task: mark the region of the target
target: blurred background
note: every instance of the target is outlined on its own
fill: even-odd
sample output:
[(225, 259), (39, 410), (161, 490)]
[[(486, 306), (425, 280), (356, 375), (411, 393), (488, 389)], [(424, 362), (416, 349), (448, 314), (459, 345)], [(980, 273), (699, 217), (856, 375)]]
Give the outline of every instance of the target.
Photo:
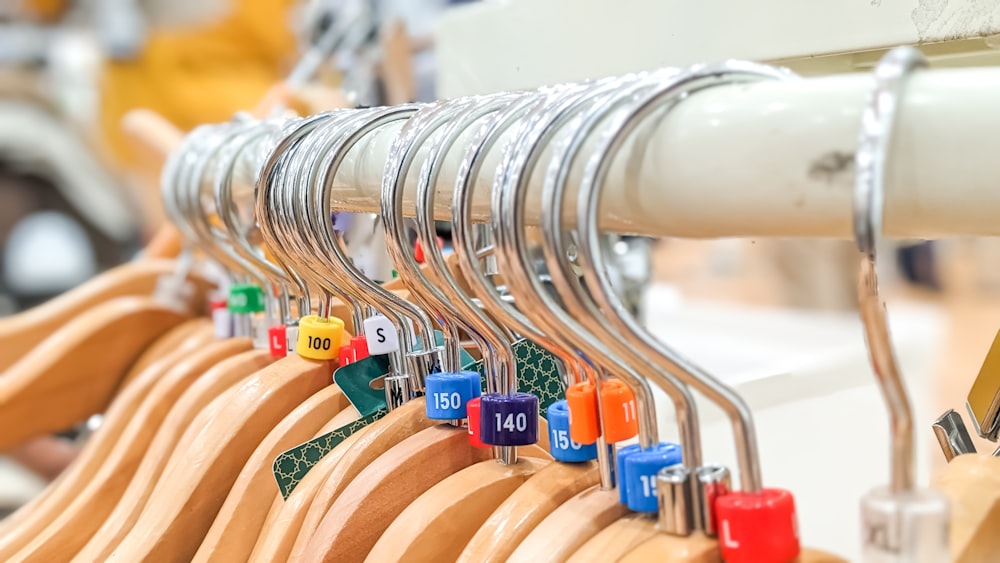
[[(331, 107), (434, 100), (433, 26), (445, 11), (465, 3), (442, 0), (353, 1), (311, 0), (1, 0), (0, 5), (0, 313), (8, 314), (33, 306), (137, 255), (163, 221), (157, 184), (163, 155), (127, 133), (121, 119), (131, 110), (148, 108), (186, 132), (199, 124), (225, 121), (240, 111), (252, 111), (285, 80), (296, 89), (293, 105), (301, 114)], [(625, 237), (620, 242), (620, 270), (636, 307), (658, 332), (692, 356), (720, 370), (775, 373), (826, 370), (833, 374), (851, 372), (870, 381), (855, 305), (857, 253), (851, 241), (777, 240), (656, 241)], [(992, 239), (896, 242), (883, 249), (883, 274), (901, 358), (912, 380), (927, 383), (918, 391), (922, 415), (959, 407), (996, 332), (1000, 301), (1000, 250)], [(0, 459), (0, 508), (20, 505), (61, 468), (57, 454), (51, 465), (24, 462), (35, 454), (22, 452)], [(304, 53), (319, 54), (321, 62), (306, 81), (293, 72)], [(917, 421), (930, 442), (930, 418)], [(940, 454), (930, 452), (932, 469), (944, 464)]]

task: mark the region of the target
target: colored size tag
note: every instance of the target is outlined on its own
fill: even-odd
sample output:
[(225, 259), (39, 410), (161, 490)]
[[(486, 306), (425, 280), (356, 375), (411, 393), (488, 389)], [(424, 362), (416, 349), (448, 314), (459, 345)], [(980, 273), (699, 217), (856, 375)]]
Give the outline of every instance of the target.
[(364, 333), (366, 338), (369, 355), (376, 355), (387, 354), (399, 349), (399, 345), (398, 334), (396, 328), (388, 318), (382, 315), (378, 315), (364, 319)]
[(341, 346), (338, 354), (338, 365), (342, 367), (350, 364), (354, 362), (355, 360), (353, 349), (352, 345), (345, 345)]
[(263, 289), (258, 286), (249, 284), (236, 284), (231, 286), (228, 301), (228, 308), (232, 313), (241, 314), (245, 314), (261, 312), (265, 311), (265, 302)]
[(278, 358), (285, 357), (287, 353), (286, 326), (282, 325), (277, 325), (269, 328), (268, 331), (268, 345), (271, 356)]
[(299, 330), (297, 325), (295, 326), (290, 326), (286, 327), (286, 346), (287, 354), (294, 354), (296, 353)]
[(215, 338), (220, 340), (232, 337), (234, 333), (232, 315), (225, 305), (225, 301), (222, 301), (222, 307), (212, 307), (211, 314)]
[(320, 360), (332, 360), (337, 358), (340, 349), (344, 328), (344, 323), (341, 319), (334, 317), (327, 319), (322, 319), (314, 315), (309, 315), (302, 318), (299, 323), (296, 350), (299, 356), (309, 359)]

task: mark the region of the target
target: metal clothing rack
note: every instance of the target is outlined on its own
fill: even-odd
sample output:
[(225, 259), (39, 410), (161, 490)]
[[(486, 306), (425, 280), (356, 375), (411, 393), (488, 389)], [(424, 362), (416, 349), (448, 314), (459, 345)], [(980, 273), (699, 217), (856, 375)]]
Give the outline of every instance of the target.
[[(603, 202), (602, 227), (609, 230), (648, 235), (704, 238), (736, 236), (767, 237), (850, 237), (853, 157), (859, 131), (860, 113), (873, 85), (870, 73), (851, 73), (818, 78), (713, 87), (693, 95), (660, 120), (652, 120), (648, 135), (635, 136), (616, 161)], [(1000, 191), (996, 187), (1000, 164), (994, 145), (995, 131), (1000, 131), (1000, 112), (991, 110), (1000, 96), (1000, 68), (954, 68), (919, 71), (911, 80), (904, 97), (889, 163), (885, 210), (885, 236), (932, 238), (951, 235), (1000, 235)], [(399, 124), (380, 128), (352, 148), (336, 180), (332, 207), (344, 211), (378, 212), (383, 166)], [(452, 183), (461, 159), (461, 149), (451, 151), (438, 182), (437, 218), (450, 219)], [(490, 183), (502, 150), (491, 150), (477, 184), (477, 217), (487, 218)], [(539, 216), (539, 199), (529, 196), (530, 216)], [(456, 146), (460, 147), (476, 133), (472, 126)], [(412, 212), (412, 199), (406, 198), (405, 211)], [(536, 176), (532, 188), (537, 193), (541, 182)], [(263, 152), (245, 151), (261, 159)]]

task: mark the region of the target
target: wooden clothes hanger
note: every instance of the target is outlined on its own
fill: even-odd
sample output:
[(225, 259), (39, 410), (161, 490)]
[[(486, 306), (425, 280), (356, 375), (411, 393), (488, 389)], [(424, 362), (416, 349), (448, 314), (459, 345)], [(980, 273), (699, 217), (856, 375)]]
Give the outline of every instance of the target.
[(277, 495), (264, 532), (253, 551), (253, 561), (300, 560), (307, 545), (332, 505), (350, 483), (370, 464), (405, 439), (437, 423), (425, 417), (425, 405), (423, 397), (408, 402), (386, 414), (383, 418), (354, 434), (336, 448), (309, 471), (287, 499)]
[(0, 538), (0, 557), (7, 559), (41, 533), (47, 525), (66, 509), (75, 497), (77, 492), (85, 488), (98, 472), (148, 394), (155, 384), (174, 364), (201, 344), (210, 333), (211, 327), (205, 325), (203, 320), (195, 320), (175, 328), (173, 332), (184, 331), (192, 325), (200, 327), (171, 352), (150, 363), (123, 391), (105, 413), (102, 425), (93, 434), (74, 460), (53, 483), (49, 485), (38, 499), (22, 507), (9, 521), (5, 521)]
[[(465, 467), (434, 484), (406, 507), (386, 529), (383, 525), (364, 526), (366, 534), (383, 530), (380, 540), (371, 546), (367, 558), (372, 561), (392, 560), (425, 561), (454, 560), (466, 543), (501, 502), (551, 459), (545, 452), (543, 461), (526, 456), (516, 463), (504, 465), (492, 460)], [(436, 244), (430, 207), (431, 190), (426, 189), (433, 180), (425, 178), (418, 190), (417, 235), (429, 268), (419, 266), (406, 238), (402, 217), (403, 189), (409, 165), (403, 160), (390, 160), (385, 169), (392, 170), (382, 182), (383, 221), (386, 226), (386, 237), (400, 278), (434, 314), (479, 335), (485, 348), (489, 345), (497, 358), (491, 365), (502, 363), (510, 371), (514, 362), (509, 334), (489, 318), (463, 293)], [(410, 118), (389, 153), (399, 154), (429, 138), (432, 132), (447, 122), (440, 111)], [(361, 544), (355, 552), (362, 554), (370, 546)], [(346, 548), (330, 549), (341, 558)], [(325, 536), (323, 521), (315, 537)], [(402, 462), (398, 471), (405, 472), (409, 464)], [(440, 542), (441, 533), (446, 535), (450, 541)], [(336, 502), (329, 514), (338, 513)], [(469, 444), (462, 444), (456, 448), (468, 448)], [(432, 393), (429, 379), (427, 392)]]
[[(325, 426), (341, 412), (352, 407), (341, 389), (334, 384), (320, 390), (300, 405), (278, 424), (257, 447), (241, 471), (192, 561), (245, 561), (251, 553), (273, 498), (273, 476), (271, 464), (279, 454), (312, 438), (320, 428)], [(356, 417), (356, 410), (348, 415)]]
[[(273, 527), (282, 528), (295, 524), (286, 522), (274, 523), (284, 505), (291, 505), (294, 501), (290, 496), (287, 504), (279, 492), (276, 496), (273, 491), (274, 479), (269, 464), (260, 462), (255, 467), (251, 479), (246, 479), (243, 473), (237, 480), (195, 557), (194, 561), (249, 561), (257, 545), (264, 541)], [(316, 438), (340, 428), (359, 418), (359, 412), (352, 406), (348, 406), (326, 422), (311, 438)], [(357, 438), (354, 433), (337, 446), (346, 448)], [(339, 460), (343, 451), (331, 451), (324, 459)], [(281, 560), (286, 560), (294, 535), (286, 541), (288, 546)], [(231, 530), (233, 521), (244, 522), (241, 528)], [(227, 516), (237, 511), (238, 515), (231, 518)], [(249, 461), (244, 472), (252, 465)], [(253, 493), (251, 487), (257, 487)]]
[(968, 563), (991, 560), (1000, 550), (1000, 524), (998, 518), (1000, 511), (1000, 459), (988, 454), (965, 454), (953, 458), (935, 481), (934, 486), (945, 494), (950, 501), (952, 518), (950, 539), (952, 560), (957, 563)]
[(187, 314), (162, 305), (150, 298), (120, 297), (97, 306), (68, 321), (8, 369), (0, 382), (0, 448), (5, 448), (37, 435), (62, 430), (106, 408), (129, 368), (146, 348), (160, 336), (186, 319)]
[(529, 479), (552, 462), (522, 456), (514, 465), (503, 465), (494, 460), (488, 460), (461, 470), (436, 484), (407, 506), (384, 532), (368, 554), (365, 562), (398, 561), (431, 562), (456, 560), (468, 542), (496, 508)]
[[(596, 561), (618, 560), (643, 543), (659, 533), (656, 528), (656, 521), (650, 516), (644, 514), (630, 513), (614, 522), (593, 536), (568, 558), (567, 563), (592, 563)], [(694, 561), (708, 561), (719, 560), (717, 547), (713, 543), (708, 550), (715, 553), (698, 552)], [(688, 541), (686, 537), (674, 547), (679, 547)]]
[(519, 543), (507, 560), (511, 563), (529, 563), (547, 559), (565, 561), (590, 538), (627, 513), (627, 507), (621, 504), (617, 490), (603, 490), (595, 486), (578, 494), (556, 508)]
[(174, 269), (174, 262), (170, 260), (151, 260), (134, 261), (102, 273), (83, 284), (28, 310), (0, 319), (0, 371), (6, 370), (25, 354), (48, 337), (71, 319), (99, 304), (117, 297), (151, 295), (155, 289), (160, 277), (170, 274)]
[[(309, 479), (308, 473), (286, 500), (280, 493), (275, 495), (267, 514), (258, 537), (247, 560), (253, 562), (288, 561), (292, 560), (289, 555), (305, 513), (308, 509), (319, 485), (322, 481), (318, 479)], [(342, 459), (359, 437), (361, 433), (354, 433), (330, 452), (315, 466), (310, 470), (310, 474), (327, 466), (335, 466)]]
[[(175, 271), (168, 274), (175, 286), (184, 283), (183, 293), (167, 296), (172, 302), (168, 305), (149, 297), (119, 297), (96, 305), (69, 319), (47, 338), (9, 368), (0, 385), (0, 416), (22, 416), (27, 408), (33, 412), (32, 419), (0, 434), (0, 447), (37, 434), (61, 429), (103, 409), (123, 380), (126, 370), (152, 341), (185, 318), (189, 307), (203, 303), (209, 283), (197, 276), (184, 276), (183, 282)], [(138, 270), (147, 282), (151, 279), (148, 271), (140, 268), (123, 268), (126, 272)], [(157, 286), (167, 277), (161, 276), (156, 279)], [(57, 302), (49, 311), (61, 310)]]
[(68, 557), (74, 554), (88, 542), (106, 517), (111, 513), (133, 476), (155, 435), (151, 430), (160, 425), (174, 403), (195, 380), (221, 360), (252, 348), (252, 343), (247, 337), (213, 342), (182, 359), (157, 381), (122, 433), (100, 469), (82, 489), (78, 489), (72, 502), (39, 534), (12, 559), (23, 561), (51, 561)]
[(349, 563), (353, 561), (362, 562), (385, 530), (404, 509), (420, 495), (445, 478), (475, 463), (490, 458), (487, 450), (474, 448), (469, 444), (467, 432), (463, 429), (438, 425), (423, 430), (401, 441), (362, 470), (333, 503), (304, 550), (303, 560)]
[(127, 489), (111, 513), (88, 543), (75, 557), (75, 561), (86, 562), (104, 560), (131, 529), (147, 502), (166, 464), (176, 449), (183, 434), (200, 412), (216, 398), (228, 390), (237, 386), (254, 373), (273, 362), (274, 358), (266, 350), (254, 350), (238, 354), (215, 365), (194, 383), (178, 400), (157, 430), (156, 435)]
[(576, 495), (596, 485), (600, 479), (596, 462), (586, 462), (577, 464), (551, 464), (540, 470), (515, 491), (493, 512), (469, 541), (456, 560), (461, 563), (501, 563), (506, 561), (527, 535), (558, 507)]
[(204, 317), (198, 317), (184, 322), (159, 338), (140, 355), (123, 379), (122, 390), (126, 387), (149, 366), (155, 363), (162, 362), (164, 356), (168, 355), (181, 348), (187, 351), (195, 351), (207, 342), (211, 342), (214, 331), (212, 322)]
[(311, 361), (295, 356), (288, 356), (264, 368), (239, 387), (223, 394), (197, 416), (181, 439), (180, 444), (191, 444), (172, 454), (144, 509), (133, 527), (107, 559), (111, 561), (135, 561), (164, 554), (187, 561), (193, 556), (212, 523), (228, 492), (247, 460), (269, 431), (303, 401), (330, 383), (333, 366), (328, 362)]

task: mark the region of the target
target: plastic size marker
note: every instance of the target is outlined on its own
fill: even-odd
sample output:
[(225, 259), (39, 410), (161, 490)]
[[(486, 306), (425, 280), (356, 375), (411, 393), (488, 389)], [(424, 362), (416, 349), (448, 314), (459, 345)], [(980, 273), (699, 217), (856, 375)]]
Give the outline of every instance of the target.
[(351, 343), (350, 345), (352, 349), (353, 361), (359, 361), (369, 357), (370, 354), (367, 343), (367, 338), (363, 335), (356, 335), (351, 338)]
[(619, 380), (613, 379), (601, 383), (600, 399), (605, 439), (609, 444), (627, 440), (636, 436), (638, 432), (636, 403), (633, 390)]
[(715, 505), (719, 529), (719, 545), (724, 561), (732, 563), (754, 563), (762, 561), (792, 561), (798, 557), (800, 549), (794, 498), (788, 490), (766, 488), (757, 493), (732, 492), (717, 499)]
[(428, 418), (435, 420), (452, 420), (468, 418), (467, 405), (471, 400), (481, 396), (481, 382), (480, 373), (473, 371), (463, 371), (459, 372), (438, 372), (427, 375), (425, 383), (426, 389), (426, 414)]
[(322, 319), (313, 314), (302, 318), (299, 323), (296, 350), (299, 356), (310, 359), (321, 360), (330, 360), (337, 359), (339, 352), (344, 329), (344, 322), (335, 316), (328, 319)]
[(493, 393), (483, 394), (480, 403), (480, 438), (484, 444), (499, 446), (522, 446), (537, 443), (538, 434), (539, 401), (537, 396), (528, 393), (517, 392), (512, 394)]
[(388, 318), (382, 315), (377, 315), (364, 320), (364, 332), (366, 339), (369, 354), (374, 355), (380, 355), (390, 353), (399, 349), (398, 334), (396, 328)]
[(601, 434), (599, 419), (596, 386), (587, 380), (570, 386), (565, 390), (569, 420), (570, 439), (582, 444), (595, 443)]
[(469, 441), (471, 446), (478, 448), (490, 448), (490, 446), (481, 440), (481, 397), (477, 397), (468, 402), (466, 406), (468, 425)]
[(283, 325), (277, 325), (268, 328), (268, 338), (269, 350), (272, 357), (279, 358), (287, 356), (287, 340), (286, 327)]
[(550, 452), (556, 461), (567, 462), (582, 462), (597, 459), (597, 447), (595, 443), (587, 444), (582, 444), (572, 439), (570, 435), (570, 428), (569, 411), (566, 400), (561, 400), (550, 405), (547, 410), (549, 430)]
[(340, 347), (338, 355), (338, 366), (344, 366), (354, 362), (355, 360), (353, 347), (350, 345), (345, 345)]
[(224, 339), (233, 337), (232, 315), (228, 309), (226, 299), (215, 299), (210, 302), (210, 309), (214, 332), (215, 339)]
[(231, 312), (237, 314), (245, 314), (256, 313), (265, 311), (265, 297), (263, 289), (258, 286), (249, 284), (236, 284), (231, 286), (228, 301), (228, 307)]

